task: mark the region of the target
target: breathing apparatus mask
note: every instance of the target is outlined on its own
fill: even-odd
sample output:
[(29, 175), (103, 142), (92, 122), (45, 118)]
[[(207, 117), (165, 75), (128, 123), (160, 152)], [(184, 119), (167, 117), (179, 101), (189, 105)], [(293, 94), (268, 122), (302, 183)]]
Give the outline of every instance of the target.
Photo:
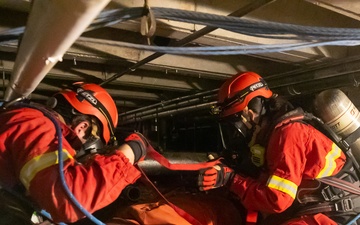
[[(257, 136), (260, 130), (260, 126), (263, 116), (266, 112), (265, 104), (264, 103), (265, 99), (261, 97), (255, 97), (250, 101), (245, 109), (235, 114), (222, 118), (219, 122), (220, 134), (224, 150), (224, 154), (230, 155), (231, 161), (234, 165), (242, 168), (240, 171), (253, 176), (259, 171), (252, 166), (259, 167), (264, 166), (265, 156), (265, 148), (256, 143)], [(256, 114), (257, 117), (254, 122), (249, 111), (249, 110)], [(247, 163), (245, 159), (249, 156), (252, 163)], [(245, 162), (245, 172), (243, 166)]]
[(219, 121), (219, 127), (222, 144), (224, 149), (227, 150), (235, 151), (240, 148), (242, 148), (239, 146), (246, 146), (248, 130), (245, 125), (242, 121), (243, 120), (237, 116), (239, 115), (234, 115), (229, 118), (223, 119)]
[(251, 119), (249, 113), (244, 110), (232, 115), (228, 116), (224, 118), (220, 119), (219, 124), (221, 137), (224, 149), (228, 149), (232, 150), (240, 148), (238, 147), (244, 145), (244, 141), (247, 145), (251, 145), (255, 138), (254, 134), (256, 134), (260, 128), (259, 124), (261, 123), (263, 116), (266, 112), (264, 101), (264, 98), (260, 97), (255, 97), (249, 102), (247, 110), (251, 110), (259, 116), (257, 123)]

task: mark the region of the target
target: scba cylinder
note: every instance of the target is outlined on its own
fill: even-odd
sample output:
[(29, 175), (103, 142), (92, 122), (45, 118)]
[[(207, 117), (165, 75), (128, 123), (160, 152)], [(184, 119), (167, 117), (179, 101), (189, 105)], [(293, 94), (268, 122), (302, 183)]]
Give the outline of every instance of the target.
[[(354, 133), (360, 126), (360, 112), (348, 97), (339, 89), (333, 89), (329, 90), (326, 90), (317, 95), (314, 102), (314, 110), (316, 115), (323, 120), (323, 122), (329, 126), (331, 130), (344, 140), (351, 135), (357, 135)], [(360, 140), (359, 135), (351, 140), (352, 143), (348, 143), (357, 162), (360, 162)]]

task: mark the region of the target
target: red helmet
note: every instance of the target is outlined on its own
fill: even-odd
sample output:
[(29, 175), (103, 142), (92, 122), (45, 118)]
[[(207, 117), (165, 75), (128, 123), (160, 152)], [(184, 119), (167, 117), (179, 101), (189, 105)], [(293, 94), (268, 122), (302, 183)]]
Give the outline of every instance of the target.
[(218, 95), (218, 101), (217, 103), (220, 108), (220, 116), (225, 117), (237, 113), (241, 111), (248, 105), (249, 101), (255, 97), (260, 96), (266, 98), (270, 98), (273, 94), (261, 76), (253, 72), (246, 72), (237, 74), (230, 79), (229, 79), (220, 87)]
[(107, 91), (100, 86), (96, 84), (89, 84), (81, 82), (73, 83), (73, 89), (65, 89), (60, 92), (71, 105), (78, 111), (83, 114), (95, 116), (101, 123), (103, 128), (103, 138), (107, 144), (111, 138), (115, 138), (114, 134), (115, 128), (118, 122), (118, 113), (116, 105), (114, 101)]

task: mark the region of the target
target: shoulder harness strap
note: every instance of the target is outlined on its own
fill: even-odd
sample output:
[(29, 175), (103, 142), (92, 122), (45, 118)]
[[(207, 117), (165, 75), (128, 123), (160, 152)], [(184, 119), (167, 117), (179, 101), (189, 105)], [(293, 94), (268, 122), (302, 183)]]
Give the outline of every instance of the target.
[(308, 113), (305, 113), (302, 108), (297, 108), (293, 110), (288, 112), (282, 116), (277, 119), (275, 123), (275, 128), (277, 128), (289, 123), (296, 122), (301, 122), (306, 123), (306, 120), (310, 120), (309, 119)]

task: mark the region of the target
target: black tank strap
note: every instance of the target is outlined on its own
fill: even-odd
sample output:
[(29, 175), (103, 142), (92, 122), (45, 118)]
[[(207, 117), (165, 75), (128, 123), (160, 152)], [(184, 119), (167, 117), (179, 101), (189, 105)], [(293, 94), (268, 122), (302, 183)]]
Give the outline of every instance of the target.
[(355, 215), (359, 213), (360, 213), (360, 196), (356, 195), (351, 195), (340, 199), (336, 201), (317, 203), (308, 205), (305, 207), (301, 207), (297, 212), (295, 216), (296, 217), (298, 217), (304, 215), (308, 215), (320, 213), (323, 213), (329, 216), (334, 215)]
[(360, 127), (358, 128), (352, 133), (347, 137), (343, 140), (349, 145), (350, 145), (356, 141), (360, 136)]

